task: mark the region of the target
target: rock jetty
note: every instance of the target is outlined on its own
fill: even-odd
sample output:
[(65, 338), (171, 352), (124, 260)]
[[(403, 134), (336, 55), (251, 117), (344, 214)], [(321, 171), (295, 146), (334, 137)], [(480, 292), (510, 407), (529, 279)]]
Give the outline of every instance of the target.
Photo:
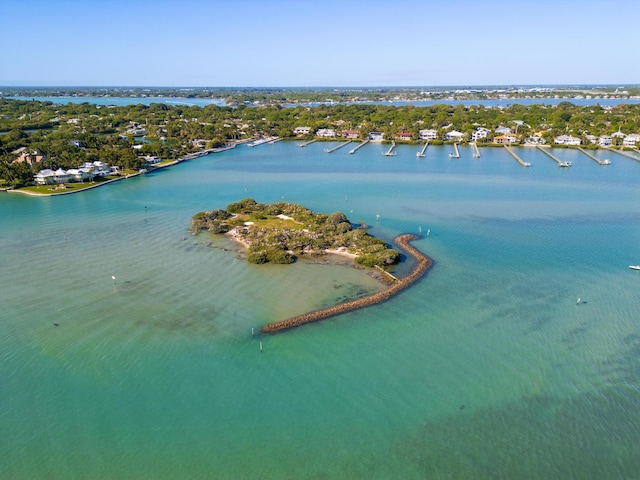
[(412, 234), (404, 234), (395, 238), (395, 243), (402, 248), (414, 258), (417, 262), (415, 267), (408, 276), (394, 283), (387, 289), (370, 296), (347, 302), (338, 305), (293, 317), (285, 320), (269, 323), (263, 326), (261, 331), (265, 333), (274, 333), (309, 323), (325, 319), (372, 305), (381, 303), (389, 299), (414, 283), (423, 276), (432, 264), (432, 260), (409, 244), (409, 242), (419, 237)]

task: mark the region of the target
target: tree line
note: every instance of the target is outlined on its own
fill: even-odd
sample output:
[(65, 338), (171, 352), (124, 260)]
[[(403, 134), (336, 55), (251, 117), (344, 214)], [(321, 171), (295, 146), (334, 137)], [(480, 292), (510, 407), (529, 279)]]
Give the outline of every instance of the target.
[[(13, 185), (22, 185), (30, 182), (34, 174), (44, 168), (77, 168), (82, 162), (98, 160), (127, 169), (139, 169), (143, 164), (145, 155), (157, 156), (163, 159), (173, 159), (198, 150), (220, 146), (243, 139), (251, 139), (261, 136), (277, 136), (284, 139), (295, 138), (293, 131), (297, 127), (310, 127), (309, 139), (320, 128), (330, 128), (339, 133), (348, 130), (358, 130), (362, 140), (372, 131), (383, 132), (386, 139), (394, 139), (399, 132), (409, 132), (413, 141), (419, 141), (419, 130), (434, 129), (441, 133), (455, 130), (469, 135), (480, 126), (493, 130), (499, 126), (508, 126), (517, 131), (520, 141), (531, 135), (541, 135), (552, 143), (554, 136), (569, 134), (583, 138), (586, 145), (586, 135), (609, 135), (617, 131), (625, 133), (640, 133), (640, 104), (622, 104), (614, 107), (594, 106), (581, 107), (565, 101), (555, 106), (539, 104), (525, 106), (517, 103), (505, 108), (440, 104), (424, 107), (371, 104), (349, 104), (285, 107), (280, 105), (255, 107), (241, 104), (236, 107), (209, 105), (203, 107), (161, 104), (114, 106), (104, 106), (87, 103), (58, 105), (51, 102), (25, 101), (1, 98), (0, 103), (0, 180)], [(13, 162), (18, 156), (14, 152), (22, 147), (46, 156), (47, 161), (30, 166)]]

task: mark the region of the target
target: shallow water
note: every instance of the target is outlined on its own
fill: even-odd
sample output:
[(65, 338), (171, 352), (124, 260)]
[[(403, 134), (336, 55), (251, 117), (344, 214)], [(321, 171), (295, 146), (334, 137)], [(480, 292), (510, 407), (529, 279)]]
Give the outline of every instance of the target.
[[(350, 156), (347, 147), (326, 155), (326, 142), (298, 148), (294, 142), (239, 148), (82, 193), (52, 198), (29, 198), (3, 193), (0, 200), (0, 474), (1, 478), (635, 478), (640, 470), (639, 376), (640, 372), (639, 275), (627, 267), (640, 262), (640, 162), (609, 153), (613, 165), (602, 167), (577, 151), (553, 150), (574, 165), (564, 170), (534, 148), (517, 151), (532, 168), (521, 168), (503, 149), (482, 149), (478, 160), (464, 147), (459, 160), (448, 159), (449, 147), (428, 147), (426, 158), (415, 158), (418, 147), (398, 146), (396, 157), (384, 157), (385, 146), (369, 144)], [(248, 195), (260, 202), (289, 201), (323, 212), (343, 211), (353, 222), (365, 221), (374, 235), (389, 241), (400, 232), (424, 233), (414, 245), (434, 259), (435, 265), (419, 283), (386, 303), (268, 337), (258, 333), (260, 325), (380, 290), (380, 283), (340, 259), (330, 265), (302, 261), (290, 266), (247, 265), (236, 245), (224, 237), (188, 234), (189, 218), (200, 210), (221, 208)], [(410, 269), (410, 259), (395, 270), (400, 276)]]

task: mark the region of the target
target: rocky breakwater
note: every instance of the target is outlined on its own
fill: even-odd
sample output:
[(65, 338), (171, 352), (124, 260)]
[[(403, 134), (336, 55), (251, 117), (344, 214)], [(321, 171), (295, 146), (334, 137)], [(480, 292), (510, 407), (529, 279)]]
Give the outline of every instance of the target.
[(285, 320), (270, 323), (263, 326), (261, 330), (265, 333), (274, 333), (305, 324), (325, 319), (372, 305), (382, 303), (410, 286), (423, 276), (432, 264), (431, 259), (413, 247), (409, 242), (419, 237), (412, 234), (404, 234), (395, 238), (395, 243), (402, 248), (416, 260), (417, 264), (408, 276), (392, 284), (388, 289), (370, 296), (355, 300), (346, 302), (338, 305), (293, 317)]

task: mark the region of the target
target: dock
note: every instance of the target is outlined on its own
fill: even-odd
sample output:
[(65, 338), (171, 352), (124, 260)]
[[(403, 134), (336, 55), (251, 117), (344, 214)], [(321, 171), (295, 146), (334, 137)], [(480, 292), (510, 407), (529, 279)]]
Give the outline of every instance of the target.
[(425, 153), (429, 143), (428, 140), (424, 145), (422, 149), (417, 153), (416, 154), (417, 157), (425, 157)]
[(276, 141), (280, 140), (280, 138), (276, 136), (272, 137), (270, 137), (262, 138), (258, 139), (253, 142), (245, 144), (249, 147), (253, 147), (265, 144), (266, 143), (273, 143)]
[(505, 144), (503, 146), (506, 151), (522, 166), (525, 167), (529, 167), (532, 165), (528, 162), (523, 161), (516, 153), (515, 153), (511, 147)]
[(395, 142), (396, 141), (392, 141), (390, 148), (383, 154), (386, 156), (395, 156), (396, 154), (394, 151), (396, 145)]
[(582, 148), (578, 147), (577, 146), (577, 150), (578, 150), (593, 160), (600, 165), (608, 165), (612, 162), (611, 161), (607, 159), (603, 161), (602, 161)]
[(471, 143), (471, 144), (474, 150), (473, 157), (474, 158), (480, 158), (480, 153), (476, 143), (474, 142)]
[(544, 148), (538, 145), (537, 144), (536, 148), (548, 156), (557, 163), (559, 167), (569, 167), (571, 166), (571, 162), (566, 162), (559, 159), (559, 158), (552, 154)]
[(276, 137), (274, 138), (268, 142), (268, 143), (272, 145), (277, 142), (282, 140), (282, 138), (280, 137)]
[(624, 156), (628, 158), (630, 158), (637, 161), (640, 161), (640, 158), (635, 156), (628, 152), (621, 150), (614, 149), (610, 149), (608, 150)]
[(454, 149), (454, 153), (450, 153), (449, 156), (449, 158), (460, 158), (457, 142), (453, 144)]
[(365, 145), (371, 141), (368, 139), (366, 140), (365, 140), (351, 150), (350, 149), (349, 154), (354, 154), (357, 150)]
[(348, 140), (348, 141), (342, 143), (337, 146), (330, 149), (325, 149), (324, 151), (327, 153), (331, 153), (343, 147), (352, 142), (352, 140)]
[(298, 144), (299, 147), (305, 147), (317, 141), (317, 139), (315, 139), (305, 142), (303, 142)]

